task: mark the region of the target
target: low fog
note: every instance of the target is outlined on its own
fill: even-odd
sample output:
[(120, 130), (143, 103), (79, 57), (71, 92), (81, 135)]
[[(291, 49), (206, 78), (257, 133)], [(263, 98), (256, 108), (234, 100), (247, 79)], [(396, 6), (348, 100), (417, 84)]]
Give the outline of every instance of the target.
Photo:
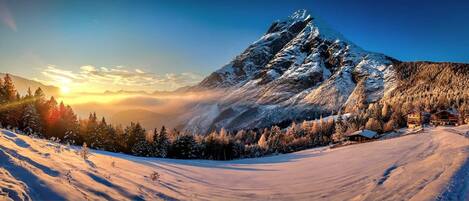
[(71, 105), (81, 119), (87, 119), (90, 113), (96, 112), (97, 116), (101, 117), (105, 117), (109, 123), (126, 125), (132, 122), (139, 122), (147, 129), (159, 128), (164, 125), (171, 128), (181, 126), (179, 116), (185, 113), (187, 108), (196, 104), (205, 103), (209, 103), (220, 97), (220, 93), (212, 91), (205, 91), (203, 92), (165, 92), (150, 94), (138, 92), (139, 93), (126, 92), (118, 93), (86, 93), (70, 95), (65, 97), (60, 97), (65, 103)]

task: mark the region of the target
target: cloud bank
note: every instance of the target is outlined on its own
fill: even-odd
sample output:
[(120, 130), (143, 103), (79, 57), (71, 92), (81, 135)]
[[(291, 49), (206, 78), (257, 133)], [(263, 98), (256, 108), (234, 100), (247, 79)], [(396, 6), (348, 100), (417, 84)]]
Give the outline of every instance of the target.
[(157, 74), (138, 69), (132, 69), (120, 66), (110, 68), (106, 67), (97, 67), (89, 65), (80, 67), (78, 72), (61, 69), (55, 66), (50, 65), (41, 71), (45, 82), (62, 87), (64, 86), (72, 88), (75, 91), (86, 92), (110, 90), (142, 90), (150, 92), (158, 90), (173, 90), (184, 86), (193, 85), (199, 82), (203, 77), (195, 73), (187, 72), (177, 74), (173, 73), (161, 74)]

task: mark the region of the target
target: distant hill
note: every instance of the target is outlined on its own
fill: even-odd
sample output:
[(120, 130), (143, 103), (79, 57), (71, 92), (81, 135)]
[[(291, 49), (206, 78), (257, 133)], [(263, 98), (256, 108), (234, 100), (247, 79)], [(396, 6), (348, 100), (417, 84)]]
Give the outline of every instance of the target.
[(110, 122), (113, 124), (117, 124), (128, 125), (132, 122), (139, 122), (145, 128), (149, 130), (155, 128), (159, 128), (163, 125), (170, 128), (174, 126), (175, 125), (171, 125), (169, 119), (170, 119), (168, 115), (164, 115), (147, 110), (143, 109), (130, 109), (126, 110), (120, 111), (110, 116)]
[[(11, 77), (13, 81), (18, 92), (23, 95), (27, 93), (28, 88), (30, 87), (33, 92), (39, 87), (42, 89), (47, 96), (54, 96), (56, 97), (60, 95), (60, 89), (57, 87), (43, 84), (39, 82), (32, 80), (27, 79), (22, 77), (10, 74), (9, 74)], [(3, 77), (7, 74), (3, 73), (0, 73), (0, 76), (3, 80)]]

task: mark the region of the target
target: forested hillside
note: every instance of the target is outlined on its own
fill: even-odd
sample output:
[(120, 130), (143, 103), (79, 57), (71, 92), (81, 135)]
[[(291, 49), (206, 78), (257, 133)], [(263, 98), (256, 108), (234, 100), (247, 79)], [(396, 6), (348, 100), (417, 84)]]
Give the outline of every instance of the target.
[(453, 107), (457, 108), (468, 103), (469, 99), (469, 64), (455, 63), (418, 62), (395, 62), (394, 67), (399, 81), (396, 88), (388, 97), (383, 98), (395, 101), (409, 101), (413, 104), (426, 107), (428, 109), (436, 109), (439, 107)]

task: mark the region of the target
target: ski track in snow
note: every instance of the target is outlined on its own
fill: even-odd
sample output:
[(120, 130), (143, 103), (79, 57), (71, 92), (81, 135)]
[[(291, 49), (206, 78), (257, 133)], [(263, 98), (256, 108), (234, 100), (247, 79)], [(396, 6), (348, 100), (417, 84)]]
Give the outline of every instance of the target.
[[(84, 161), (76, 152), (79, 147), (61, 145), (1, 130), (0, 139), (0, 200), (168, 200), (436, 200), (467, 200), (469, 183), (469, 139), (461, 134), (469, 130), (469, 126), (430, 128), (419, 134), (332, 149), (324, 147), (288, 154), (259, 158), (227, 161), (188, 160), (145, 158), (94, 150), (88, 161)], [(154, 170), (160, 174), (160, 181), (151, 181), (150, 176)]]

